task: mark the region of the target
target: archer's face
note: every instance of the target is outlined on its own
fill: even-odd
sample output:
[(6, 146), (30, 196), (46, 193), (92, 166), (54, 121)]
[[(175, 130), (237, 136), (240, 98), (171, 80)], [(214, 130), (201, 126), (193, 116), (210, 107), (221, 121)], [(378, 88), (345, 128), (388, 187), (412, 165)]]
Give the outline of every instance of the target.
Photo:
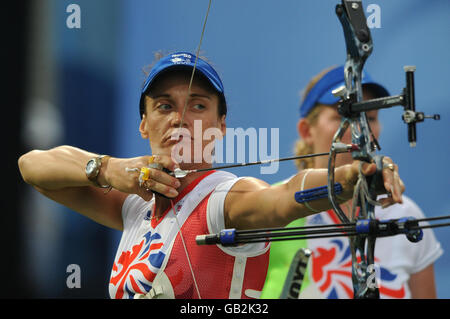
[[(218, 112), (219, 99), (216, 93), (207, 88), (201, 81), (193, 81), (189, 97), (188, 92), (190, 77), (186, 72), (171, 72), (160, 77), (153, 85), (150, 94), (146, 98), (146, 111), (141, 122), (140, 129), (142, 137), (149, 140), (153, 154), (173, 155), (172, 150), (180, 145), (190, 148), (190, 159), (185, 162), (193, 163), (196, 154), (195, 163), (199, 163), (198, 154), (203, 165), (208, 156), (203, 153), (207, 145), (211, 145), (211, 140), (203, 138), (205, 131), (213, 128), (222, 135), (226, 133), (225, 116), (219, 117)], [(180, 130), (180, 122), (182, 122), (181, 135), (177, 134)], [(182, 132), (189, 132), (189, 137)], [(213, 150), (208, 149), (209, 153)]]

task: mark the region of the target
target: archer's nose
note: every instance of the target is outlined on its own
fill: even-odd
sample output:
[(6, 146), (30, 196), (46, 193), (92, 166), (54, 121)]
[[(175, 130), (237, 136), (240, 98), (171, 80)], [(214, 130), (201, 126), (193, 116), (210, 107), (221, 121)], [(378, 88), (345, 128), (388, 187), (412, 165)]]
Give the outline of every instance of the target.
[(170, 123), (172, 127), (179, 127), (182, 122), (183, 118), (183, 110), (178, 110), (180, 111), (175, 111), (170, 114), (171, 118), (170, 119)]

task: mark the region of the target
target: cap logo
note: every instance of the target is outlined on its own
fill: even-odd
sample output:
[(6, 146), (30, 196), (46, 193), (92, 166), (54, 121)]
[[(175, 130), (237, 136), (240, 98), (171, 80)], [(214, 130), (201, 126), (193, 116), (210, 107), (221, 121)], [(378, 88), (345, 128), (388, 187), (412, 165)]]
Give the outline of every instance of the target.
[(172, 55), (172, 59), (169, 60), (174, 64), (191, 64), (191, 60), (192, 56), (191, 55), (182, 53), (183, 54), (176, 54)]

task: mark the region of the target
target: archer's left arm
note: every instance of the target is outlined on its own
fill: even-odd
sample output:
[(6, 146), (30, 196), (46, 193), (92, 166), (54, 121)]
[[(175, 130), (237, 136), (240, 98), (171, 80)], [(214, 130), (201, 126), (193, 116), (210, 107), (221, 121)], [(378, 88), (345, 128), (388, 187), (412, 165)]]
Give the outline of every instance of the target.
[[(283, 227), (295, 220), (319, 212), (325, 211), (332, 208), (327, 198), (320, 199), (308, 202), (309, 207), (304, 204), (300, 204), (295, 201), (294, 194), (300, 190), (303, 183), (303, 190), (327, 185), (327, 169), (314, 169), (309, 171), (302, 171), (297, 174), (286, 184), (272, 186), (261, 180), (254, 178), (248, 178), (238, 181), (231, 189), (225, 200), (225, 228), (248, 229), (275, 227)], [(355, 160), (352, 164), (341, 166), (335, 170), (335, 181), (342, 185), (343, 191), (339, 196), (339, 202), (344, 202), (352, 198), (353, 189), (358, 177), (359, 167), (359, 162)], [(398, 173), (398, 169), (395, 165), (395, 170), (383, 169), (384, 186), (392, 195), (382, 200), (384, 206), (402, 202), (401, 195), (405, 189)], [(363, 174), (369, 176), (375, 173), (376, 169), (375, 164), (364, 164), (363, 169)]]

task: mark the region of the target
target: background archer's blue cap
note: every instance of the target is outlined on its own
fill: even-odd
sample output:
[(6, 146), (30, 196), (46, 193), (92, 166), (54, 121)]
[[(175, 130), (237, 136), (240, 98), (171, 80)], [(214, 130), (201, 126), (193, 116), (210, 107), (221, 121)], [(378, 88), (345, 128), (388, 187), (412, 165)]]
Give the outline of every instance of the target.
[[(345, 85), (344, 70), (344, 66), (339, 66), (332, 69), (325, 74), (321, 78), (311, 89), (303, 101), (300, 107), (300, 118), (306, 117), (316, 104), (332, 105), (338, 102), (340, 98), (333, 96), (332, 91), (344, 85)], [(374, 93), (376, 98), (388, 96), (391, 94), (380, 84), (372, 80), (371, 76), (367, 72), (363, 71), (362, 76), (362, 82), (363, 88), (368, 87)]]
[(144, 97), (157, 77), (168, 70), (186, 68), (193, 70), (195, 64), (195, 70), (201, 73), (210, 83), (215, 90), (222, 95), (224, 94), (224, 90), (222, 82), (219, 76), (212, 66), (202, 59), (197, 57), (193, 54), (188, 52), (177, 52), (162, 58), (154, 65), (149, 74), (141, 91), (140, 110), (141, 117), (145, 110)]

